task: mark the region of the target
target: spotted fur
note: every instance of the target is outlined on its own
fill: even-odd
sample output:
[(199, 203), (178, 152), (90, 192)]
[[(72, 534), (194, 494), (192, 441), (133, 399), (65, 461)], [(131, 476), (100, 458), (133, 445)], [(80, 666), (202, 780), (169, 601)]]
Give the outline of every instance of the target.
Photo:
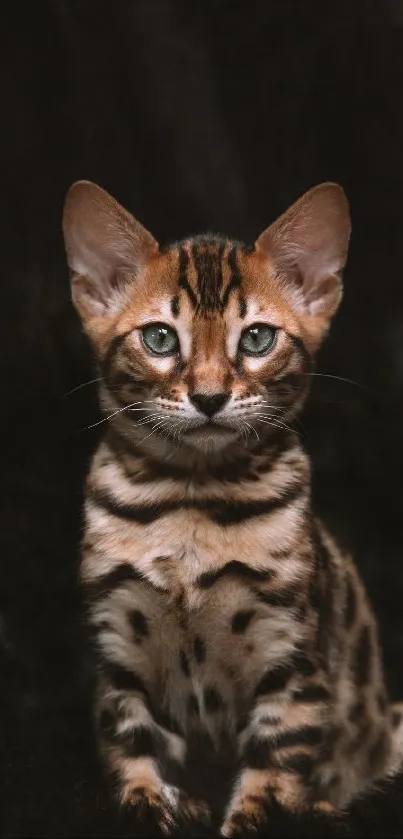
[[(219, 753), (232, 743), (236, 778), (221, 824), (222, 836), (243, 835), (265, 821), (274, 802), (292, 811), (341, 811), (356, 796), (401, 767), (403, 730), (401, 710), (390, 705), (383, 679), (376, 624), (355, 567), (311, 512), (309, 461), (293, 428), (308, 391), (315, 353), (338, 306), (349, 235), (348, 207), (342, 189), (330, 183), (310, 191), (258, 239), (253, 249), (218, 237), (198, 237), (160, 250), (151, 235), (101, 189), (83, 181), (71, 188), (65, 206), (64, 228), (74, 301), (94, 349), (100, 373), (100, 398), (105, 417), (105, 433), (92, 462), (87, 481), (81, 574), (93, 636), (98, 678), (95, 714), (101, 750), (121, 802), (138, 814), (152, 813), (160, 830), (169, 834), (181, 818), (199, 822), (207, 816), (209, 807), (186, 794), (186, 767), (196, 740), (203, 736)], [(141, 335), (149, 322), (166, 324), (178, 334), (179, 348), (168, 356), (148, 352)], [(240, 335), (255, 322), (275, 327), (275, 344), (261, 357), (240, 353)]]

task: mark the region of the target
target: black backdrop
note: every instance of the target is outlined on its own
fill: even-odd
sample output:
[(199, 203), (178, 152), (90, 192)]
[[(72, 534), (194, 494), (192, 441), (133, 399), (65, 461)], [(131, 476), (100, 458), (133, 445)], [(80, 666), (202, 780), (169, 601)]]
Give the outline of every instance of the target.
[[(317, 377), (304, 422), (306, 443), (313, 454), (316, 504), (341, 538), (354, 550), (380, 620), (391, 696), (403, 698), (403, 614), (403, 273), (402, 269), (403, 175), (403, 5), (401, 0), (320, 0), (250, 0), (246, 2), (171, 0), (45, 0), (28, 3), (10, 0), (2, 6), (0, 167), (0, 265), (1, 269), (0, 398), (1, 469), (0, 542), (0, 831), (2, 837), (131, 835), (108, 802), (94, 752), (88, 708), (88, 678), (82, 638), (76, 576), (83, 474), (96, 437), (85, 428), (98, 418), (93, 386), (65, 395), (92, 377), (88, 350), (70, 304), (60, 227), (61, 204), (69, 184), (77, 178), (93, 179), (108, 189), (163, 241), (208, 229), (250, 240), (303, 191), (321, 180), (339, 180), (351, 200), (354, 230), (343, 306), (319, 361), (318, 372), (344, 379)], [(344, 823), (315, 826), (274, 821), (270, 835), (304, 835), (403, 836), (403, 785), (397, 781), (384, 793), (360, 804)]]

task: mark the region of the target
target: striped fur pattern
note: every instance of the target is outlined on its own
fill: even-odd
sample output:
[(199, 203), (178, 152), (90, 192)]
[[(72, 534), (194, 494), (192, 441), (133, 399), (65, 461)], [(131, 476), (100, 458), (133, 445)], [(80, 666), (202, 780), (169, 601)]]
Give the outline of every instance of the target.
[[(233, 755), (234, 784), (221, 823), (221, 836), (243, 836), (264, 823), (274, 802), (294, 812), (312, 809), (331, 813), (347, 807), (351, 799), (401, 767), (403, 735), (400, 708), (389, 703), (383, 678), (376, 624), (353, 562), (337, 546), (311, 511), (309, 461), (293, 428), (307, 393), (314, 356), (338, 304), (349, 233), (348, 210), (342, 189), (328, 184), (311, 191), (259, 238), (253, 249), (216, 237), (198, 237), (160, 250), (150, 234), (100, 188), (82, 181), (70, 190), (65, 207), (64, 228), (74, 300), (97, 357), (105, 433), (92, 462), (87, 481), (81, 574), (93, 637), (98, 682), (95, 709), (100, 748), (120, 801), (138, 817), (151, 814), (159, 831), (169, 835), (182, 820), (201, 824), (208, 816), (208, 805), (186, 793), (186, 768), (195, 743), (204, 742), (217, 758), (224, 749)], [(276, 337), (263, 355), (243, 353), (241, 336), (255, 323), (271, 325)], [(148, 351), (144, 336), (150, 323), (164, 324), (178, 337), (174, 351), (163, 354)]]

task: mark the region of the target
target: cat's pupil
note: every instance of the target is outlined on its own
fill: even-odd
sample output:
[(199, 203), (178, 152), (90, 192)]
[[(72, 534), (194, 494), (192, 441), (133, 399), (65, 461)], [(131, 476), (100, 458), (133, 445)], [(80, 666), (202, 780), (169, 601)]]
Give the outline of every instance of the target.
[(167, 338), (167, 330), (160, 327), (157, 331), (157, 343), (159, 343), (161, 349), (162, 348), (163, 348)]

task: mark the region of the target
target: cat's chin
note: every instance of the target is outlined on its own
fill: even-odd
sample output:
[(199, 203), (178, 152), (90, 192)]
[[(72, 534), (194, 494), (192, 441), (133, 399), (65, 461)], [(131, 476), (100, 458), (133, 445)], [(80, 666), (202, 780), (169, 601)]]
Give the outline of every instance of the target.
[(181, 438), (183, 445), (208, 453), (219, 451), (234, 443), (239, 435), (239, 430), (211, 424), (207, 424), (190, 430), (185, 434)]

